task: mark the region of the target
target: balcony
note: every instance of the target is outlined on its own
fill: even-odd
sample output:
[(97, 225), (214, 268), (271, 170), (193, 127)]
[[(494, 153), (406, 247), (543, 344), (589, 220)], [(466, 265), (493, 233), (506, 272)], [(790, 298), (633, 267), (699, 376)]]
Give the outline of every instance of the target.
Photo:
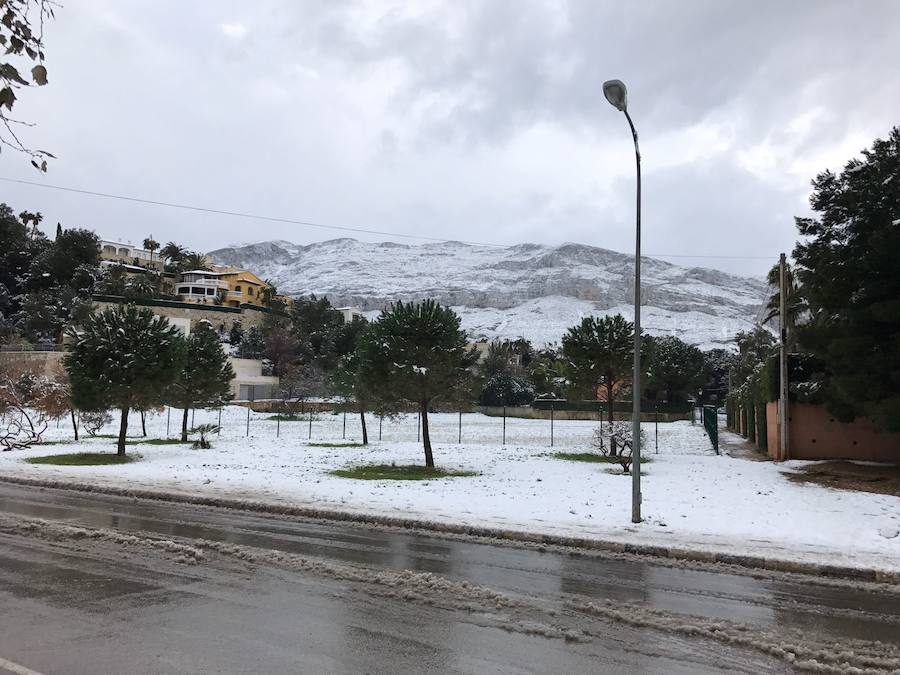
[(187, 273), (182, 275), (178, 286), (187, 285), (197, 287), (227, 290), (229, 287), (227, 282), (221, 280), (216, 277), (209, 277), (198, 274), (191, 274)]

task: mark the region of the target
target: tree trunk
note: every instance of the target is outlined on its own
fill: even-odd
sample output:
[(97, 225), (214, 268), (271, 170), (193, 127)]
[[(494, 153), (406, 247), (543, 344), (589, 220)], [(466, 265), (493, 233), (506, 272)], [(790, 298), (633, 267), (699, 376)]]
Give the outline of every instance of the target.
[(146, 430), (145, 415), (145, 411), (141, 409), (140, 414), (142, 430), (142, 437), (146, 437)]
[(362, 443), (364, 446), (368, 445), (368, 438), (366, 422), (365, 416), (365, 412), (364, 408), (360, 408), (360, 413), (362, 432)]
[(181, 441), (186, 443), (188, 440), (188, 418), (189, 408), (186, 406), (184, 409), (182, 424)]
[(610, 436), (610, 455), (615, 457), (617, 453), (616, 445), (612, 438), (612, 434), (614, 427), (613, 423), (614, 407), (614, 398), (613, 394), (614, 382), (609, 382), (606, 386), (607, 392), (607, 403), (609, 420)]
[(128, 424), (128, 415), (130, 411), (130, 406), (126, 406), (121, 409), (120, 427), (117, 448), (117, 453), (120, 457), (125, 455), (125, 447)]
[(428, 419), (428, 403), (424, 401), (420, 404), (421, 412), (422, 436), (426, 462), (426, 467), (430, 468), (434, 468), (434, 462), (429, 432)]
[(73, 426), (74, 438), (75, 441), (78, 441), (79, 439), (78, 427), (74, 410), (70, 408), (70, 414)]

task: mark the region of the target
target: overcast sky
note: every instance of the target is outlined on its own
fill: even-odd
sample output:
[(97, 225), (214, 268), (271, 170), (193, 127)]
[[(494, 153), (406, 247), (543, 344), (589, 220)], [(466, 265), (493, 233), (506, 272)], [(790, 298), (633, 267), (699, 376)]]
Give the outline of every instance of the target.
[[(446, 2), (299, 0), (240, 2), (67, 0), (45, 32), (49, 86), (22, 92), (15, 115), (38, 123), (23, 139), (58, 156), (45, 176), (31, 169), (24, 158), (5, 151), (0, 156), (0, 175), (83, 189), (322, 223), (497, 244), (577, 242), (633, 252), (634, 158), (627, 123), (602, 97), (602, 81), (619, 77), (629, 86), (629, 107), (640, 134), (644, 174), (643, 240), (645, 253), (748, 258), (669, 259), (673, 262), (760, 275), (796, 240), (793, 216), (807, 213), (810, 178), (825, 168), (836, 169), (900, 121), (900, 1), (882, 0), (602, 2), (598, 0), (450, 0)], [(203, 250), (276, 238), (301, 243), (346, 236), (375, 241), (388, 239), (116, 201), (0, 182), (0, 202), (45, 213), (45, 226), (89, 226), (103, 237), (139, 241), (148, 235)]]

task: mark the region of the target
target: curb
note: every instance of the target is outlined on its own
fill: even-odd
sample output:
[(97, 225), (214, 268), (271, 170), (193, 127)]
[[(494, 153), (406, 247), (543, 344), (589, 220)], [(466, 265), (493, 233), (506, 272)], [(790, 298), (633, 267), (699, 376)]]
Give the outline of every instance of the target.
[(81, 483), (0, 475), (0, 482), (11, 484), (82, 492), (231, 509), (250, 512), (344, 522), (351, 522), (501, 540), (614, 553), (623, 553), (685, 561), (726, 564), (753, 569), (818, 576), (849, 580), (890, 584), (900, 584), (900, 573), (885, 570), (733, 554), (636, 543), (629, 543), (475, 526), (436, 522), (379, 515), (280, 505), (231, 499), (93, 485)]

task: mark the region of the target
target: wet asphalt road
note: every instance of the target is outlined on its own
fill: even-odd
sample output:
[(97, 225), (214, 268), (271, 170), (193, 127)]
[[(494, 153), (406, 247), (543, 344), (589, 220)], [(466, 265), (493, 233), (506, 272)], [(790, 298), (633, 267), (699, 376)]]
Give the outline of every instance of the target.
[[(578, 556), (346, 524), (272, 517), (249, 513), (0, 484), (0, 515), (190, 541), (224, 542), (351, 566), (368, 574), (401, 570), (426, 571), (455, 582), (466, 582), (527, 601), (528, 609), (504, 613), (489, 606), (454, 606), (452, 599), (430, 605), (389, 594), (364, 576), (351, 582), (323, 575), (213, 557), (198, 565), (176, 564), (171, 556), (84, 540), (71, 542), (7, 533), (0, 534), (0, 672), (43, 673), (401, 673), (788, 672), (790, 665), (763, 650), (653, 627), (587, 617), (566, 609), (591, 601), (679, 619), (680, 623), (724, 621), (742, 625), (748, 634), (801, 636), (815, 643), (854, 646), (859, 641), (882, 641), (890, 657), (900, 645), (900, 597), (896, 588), (822, 584), (794, 576), (767, 573), (759, 577), (717, 570), (671, 567), (640, 557)], [(586, 633), (573, 642), (532, 629), (530, 625), (581, 627)]]

